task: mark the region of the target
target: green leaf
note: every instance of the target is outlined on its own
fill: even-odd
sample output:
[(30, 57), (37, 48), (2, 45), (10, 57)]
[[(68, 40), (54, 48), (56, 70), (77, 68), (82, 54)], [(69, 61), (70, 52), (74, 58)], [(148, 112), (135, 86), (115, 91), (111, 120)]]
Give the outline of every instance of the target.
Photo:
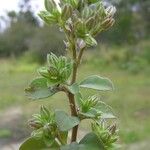
[(109, 79), (101, 77), (96, 75), (91, 75), (93, 76), (90, 76), (82, 81), (79, 86), (83, 88), (87, 88), (96, 90), (105, 91), (111, 90), (113, 89), (113, 85), (111, 81)]
[(105, 148), (102, 142), (101, 143), (97, 136), (93, 133), (88, 133), (90, 134), (85, 135), (85, 137), (81, 140), (79, 144), (83, 144), (83, 146), (84, 144), (83, 149), (79, 149), (82, 150), (105, 150)]
[(76, 83), (75, 83), (70, 86), (68, 86), (68, 90), (73, 94), (75, 94), (79, 93), (79, 85)]
[(75, 142), (71, 143), (70, 145), (66, 145), (61, 147), (60, 150), (79, 150), (79, 144)]
[(95, 107), (96, 110), (102, 114), (101, 117), (103, 119), (115, 119), (116, 118), (114, 114), (113, 110), (110, 106), (105, 103), (101, 101), (99, 101), (99, 102)]
[(95, 109), (90, 109), (90, 111), (83, 113), (85, 112), (81, 112), (80, 115), (81, 117), (86, 118), (96, 118), (98, 114), (97, 110)]
[(95, 106), (88, 111), (86, 112), (81, 112), (79, 113), (81, 118), (86, 119), (90, 118), (93, 119), (91, 118), (98, 119), (116, 119), (116, 118), (114, 114), (113, 109), (108, 105), (101, 101), (100, 101), (95, 105), (97, 106)]
[(39, 139), (32, 137), (30, 138), (29, 138), (20, 146), (19, 150), (58, 150), (58, 145), (53, 146), (50, 148), (51, 147), (48, 148), (45, 143), (42, 139)]
[(80, 122), (79, 118), (70, 116), (66, 113), (63, 111), (56, 111), (55, 114), (56, 124), (57, 122), (58, 128), (62, 131), (67, 131), (71, 129), (80, 123)]
[(28, 97), (35, 100), (35, 99), (39, 99), (46, 98), (51, 96), (57, 92), (56, 89), (52, 88), (51, 89), (47, 87), (47, 79), (43, 78), (38, 78), (36, 79), (35, 79), (30, 83), (29, 88), (25, 89), (25, 91)]
[(63, 146), (62, 145), (61, 150), (106, 150), (103, 145), (99, 140), (97, 136), (93, 133), (90, 133), (88, 134), (81, 140), (79, 144), (75, 142), (74, 142), (69, 145)]
[(103, 119), (116, 119), (116, 115), (115, 117), (112, 113), (103, 113), (101, 117)]

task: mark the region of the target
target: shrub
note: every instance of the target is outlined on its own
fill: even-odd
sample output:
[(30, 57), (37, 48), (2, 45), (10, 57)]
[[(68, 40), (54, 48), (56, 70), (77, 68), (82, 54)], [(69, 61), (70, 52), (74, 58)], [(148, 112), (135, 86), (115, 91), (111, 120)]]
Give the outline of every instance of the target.
[[(92, 95), (86, 98), (82, 95), (81, 89), (92, 89), (96, 91), (108, 91), (113, 90), (113, 83), (107, 78), (95, 75), (90, 76), (84, 79), (80, 82), (76, 80), (78, 68), (81, 62), (82, 57), (87, 47), (97, 46), (97, 41), (95, 40), (95, 36), (111, 27), (114, 23), (113, 17), (116, 11), (115, 7), (111, 6), (105, 8), (102, 2), (98, 0), (79, 1), (75, 0), (65, 0), (58, 3), (53, 0), (45, 0), (45, 5), (46, 11), (40, 12), (40, 16), (48, 25), (54, 24), (58, 25), (65, 34), (66, 38), (65, 44), (67, 52), (72, 55), (68, 58), (63, 56), (57, 56), (52, 53), (47, 55), (47, 66), (38, 69), (39, 77), (33, 80), (25, 91), (28, 97), (35, 100), (49, 97), (59, 92), (64, 92), (68, 99), (71, 113), (71, 117), (66, 111), (58, 110), (52, 111), (43, 106), (38, 114), (34, 114), (32, 118), (29, 122), (30, 127), (33, 129), (32, 136), (21, 145), (20, 150), (40, 150), (45, 149), (78, 150), (76, 149), (85, 150), (96, 150), (100, 149), (105, 150), (117, 149), (117, 145), (116, 142), (118, 138), (117, 133), (117, 129), (115, 123), (111, 123), (108, 119), (114, 119), (115, 117), (110, 106), (100, 101), (100, 98)], [(80, 141), (77, 141), (78, 128), (81, 121), (87, 119), (91, 119), (91, 127), (92, 131), (84, 136)], [(72, 128), (70, 143), (68, 143), (68, 133)]]

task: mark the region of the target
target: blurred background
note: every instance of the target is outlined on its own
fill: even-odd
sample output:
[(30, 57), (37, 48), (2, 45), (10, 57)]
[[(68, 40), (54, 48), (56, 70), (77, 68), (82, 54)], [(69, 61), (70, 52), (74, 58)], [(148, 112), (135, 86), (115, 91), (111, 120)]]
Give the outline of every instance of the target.
[[(79, 70), (79, 81), (88, 75), (96, 74), (108, 77), (114, 82), (115, 87), (115, 91), (110, 93), (100, 93), (102, 100), (113, 107), (118, 119), (117, 121), (120, 129), (120, 143), (123, 145), (121, 149), (136, 150), (148, 150), (150, 147), (150, 93), (150, 0), (109, 0), (117, 7), (116, 22), (113, 28), (97, 37), (99, 43), (98, 47), (87, 50)], [(16, 150), (21, 141), (26, 137), (30, 135), (30, 130), (27, 124), (27, 120), (31, 117), (32, 113), (38, 112), (41, 104), (47, 105), (49, 107), (55, 108), (68, 109), (66, 99), (62, 94), (58, 94), (48, 99), (41, 101), (33, 101), (28, 100), (24, 93), (24, 89), (33, 78), (37, 76), (36, 70), (45, 63), (47, 53), (52, 52), (58, 55), (65, 55), (65, 48), (63, 44), (64, 35), (55, 27), (45, 26), (36, 14), (43, 8), (43, 0), (6, 0), (0, 3), (0, 150)], [(81, 127), (82, 134), (89, 127), (83, 123)], [(86, 91), (85, 93), (90, 93)]]

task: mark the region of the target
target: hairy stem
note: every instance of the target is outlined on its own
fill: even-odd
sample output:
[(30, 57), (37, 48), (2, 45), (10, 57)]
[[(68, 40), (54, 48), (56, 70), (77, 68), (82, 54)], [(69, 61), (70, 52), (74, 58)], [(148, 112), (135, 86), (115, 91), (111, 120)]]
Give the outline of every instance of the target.
[[(73, 35), (72, 36), (70, 40), (70, 36), (67, 33), (66, 29), (64, 27), (65, 34), (66, 32), (66, 37), (68, 41), (71, 45), (70, 50), (72, 51), (73, 65), (73, 69), (72, 78), (70, 84), (71, 85), (76, 82), (77, 74), (78, 67), (80, 63), (81, 57), (82, 59), (83, 52), (85, 48), (81, 49), (77, 58), (76, 43), (76, 41)], [(71, 116), (78, 116), (77, 110), (75, 102), (75, 98), (74, 94), (73, 94), (67, 90), (66, 92), (69, 100), (71, 113)], [(76, 126), (72, 129), (71, 142), (75, 142), (77, 140), (78, 126), (78, 125)], [(72, 32), (73, 34), (73, 31)]]
[[(73, 71), (71, 83), (72, 84), (76, 82), (77, 72), (77, 60), (76, 47), (74, 42), (72, 46), (73, 62), (74, 60), (73, 65)], [(72, 116), (78, 116), (76, 108), (75, 99), (74, 94), (73, 94), (69, 92), (69, 96), (68, 94), (70, 104), (71, 112)], [(79, 125), (75, 126), (72, 130), (71, 142), (77, 141), (76, 140), (77, 138), (78, 126)]]
[[(76, 80), (78, 67), (80, 63), (83, 53), (85, 48), (81, 49), (79, 53), (78, 57), (77, 59), (76, 49), (74, 45), (73, 50), (73, 57), (74, 61), (73, 72), (71, 84), (75, 83)], [(78, 116), (75, 102), (75, 98), (73, 94), (71, 93), (69, 93), (69, 99), (71, 106), (70, 105), (71, 109), (72, 116)], [(72, 133), (71, 142), (73, 142), (77, 140), (78, 126), (78, 125), (73, 128)]]
[[(71, 115), (74, 116), (78, 116), (76, 108), (75, 99), (73, 94), (69, 92), (68, 91), (68, 96), (71, 110)], [(72, 142), (76, 141), (77, 137), (78, 127), (78, 125), (76, 126), (72, 129), (71, 142)]]

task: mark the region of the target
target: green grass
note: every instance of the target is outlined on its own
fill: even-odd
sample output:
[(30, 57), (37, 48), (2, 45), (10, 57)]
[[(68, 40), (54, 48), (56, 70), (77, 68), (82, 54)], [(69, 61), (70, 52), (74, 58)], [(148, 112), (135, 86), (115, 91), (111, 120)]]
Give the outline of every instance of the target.
[[(110, 78), (114, 82), (115, 88), (114, 92), (103, 93), (99, 93), (104, 101), (113, 107), (115, 112), (119, 119), (117, 121), (119, 125), (120, 131), (121, 143), (131, 143), (145, 140), (150, 138), (150, 103), (150, 83), (149, 72), (144, 72), (142, 71), (137, 74), (133, 74), (129, 71), (119, 70), (116, 66), (112, 65), (101, 65), (102, 63), (99, 58), (93, 57), (96, 55), (92, 55), (89, 52), (85, 57), (81, 66), (79, 70), (79, 75), (78, 79), (79, 81), (88, 75), (96, 74)], [(38, 111), (41, 104), (47, 105), (52, 108), (55, 108), (69, 110), (66, 97), (61, 93), (57, 94), (54, 96), (48, 99), (37, 101), (31, 102), (33, 101), (28, 100), (24, 93), (24, 89), (31, 80), (32, 79), (37, 76), (36, 70), (39, 66), (36, 64), (32, 64), (18, 63), (18, 61), (5, 60), (1, 60), (0, 75), (0, 111), (5, 110), (12, 106), (21, 106), (26, 116), (31, 116), (32, 113)], [(86, 91), (83, 93), (95, 93), (92, 91)], [(82, 128), (83, 126), (87, 127), (86, 124), (82, 124)]]
[(12, 134), (10, 130), (6, 129), (0, 129), (0, 138), (7, 138), (11, 136)]

